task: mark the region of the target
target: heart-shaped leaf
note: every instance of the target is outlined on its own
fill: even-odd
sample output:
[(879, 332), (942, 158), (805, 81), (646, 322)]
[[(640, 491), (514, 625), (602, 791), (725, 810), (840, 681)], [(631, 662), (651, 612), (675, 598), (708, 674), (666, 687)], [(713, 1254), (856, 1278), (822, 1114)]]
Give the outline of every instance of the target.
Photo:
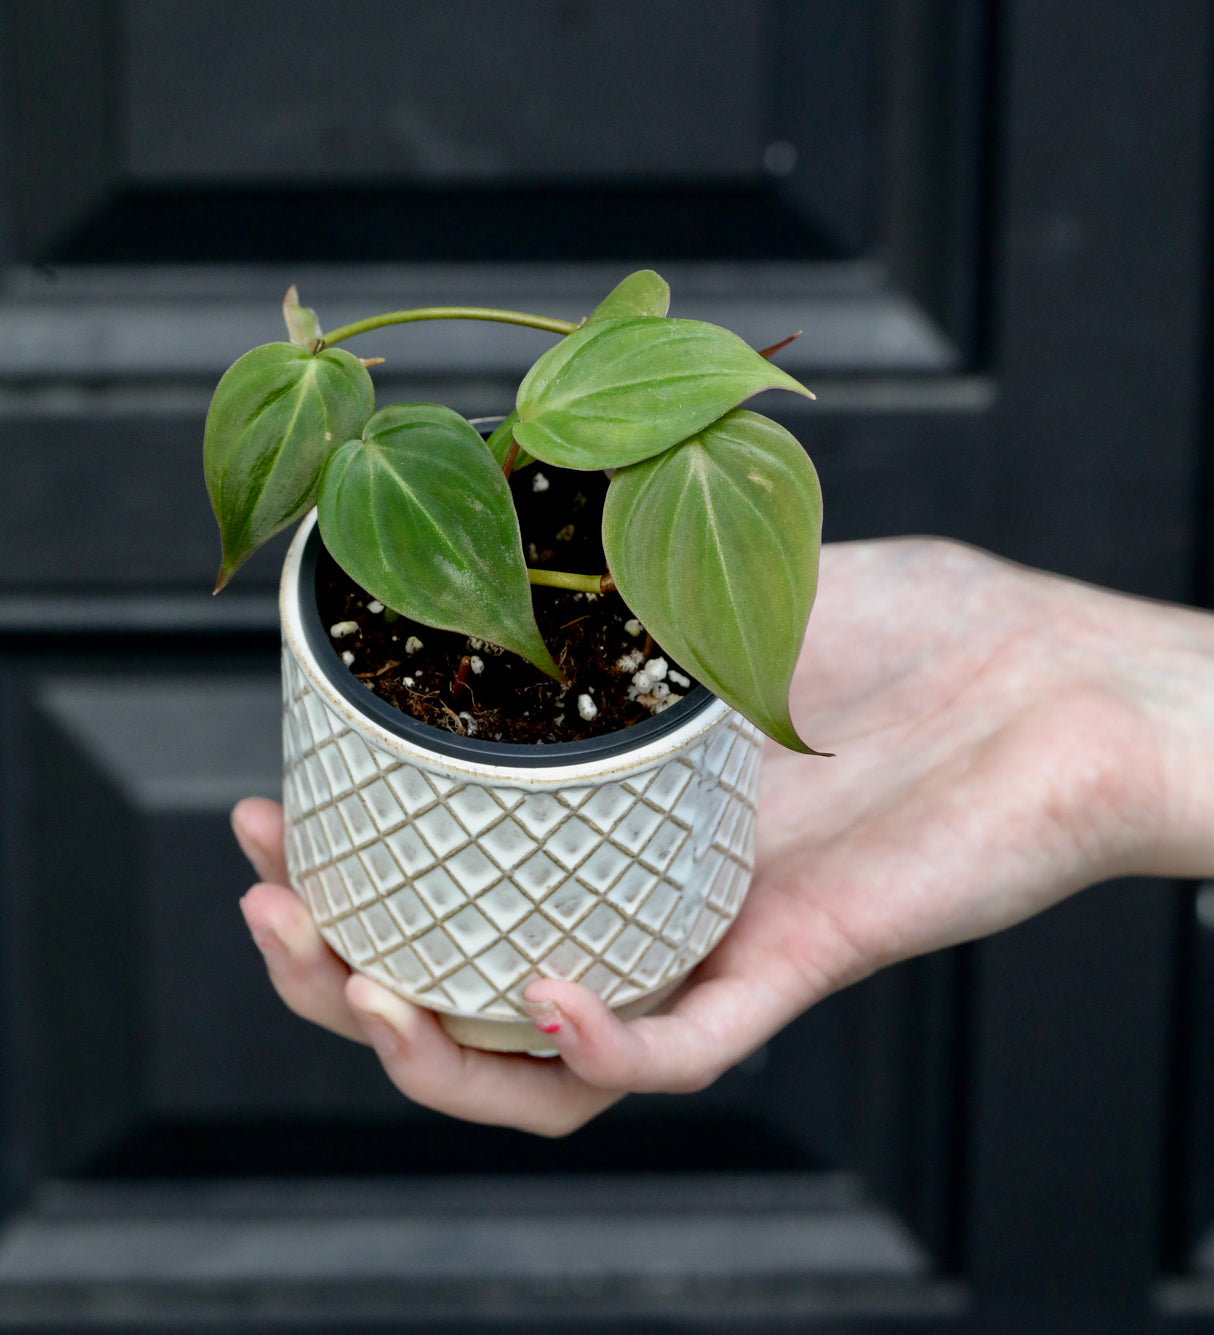
[(361, 438), (345, 442), (329, 459), (319, 485), (319, 525), (327, 548), (347, 573), (382, 603), (424, 624), (475, 636), (515, 652), (551, 676), (563, 680), (536, 627), (517, 518), (506, 480), (475, 428), (457, 414), (435, 404), (402, 404), (383, 408), (369, 420)]
[[(491, 434), (485, 442), (500, 468), (504, 468), (505, 462), (511, 446), (514, 441), (514, 428), (518, 421), (517, 411), (512, 411)], [(514, 461), (513, 472), (534, 462), (534, 458), (520, 448)]]
[(696, 433), (752, 395), (769, 388), (784, 388), (812, 398), (810, 392), (727, 330), (703, 322), (634, 316), (588, 322), (540, 357), (521, 384), (516, 404), (520, 419), (513, 432), (521, 447), (546, 463), (581, 469), (622, 467), (654, 456)]
[(665, 317), (669, 308), (670, 290), (665, 280), (653, 270), (639, 270), (624, 278), (594, 310), (587, 319), (586, 324), (594, 321), (631, 316)]
[(204, 469), (210, 499), (220, 527), (224, 555), (216, 589), (222, 588), (245, 559), (268, 539), (300, 517), (315, 503), (317, 482), (326, 459), (339, 444), (360, 432), (374, 408), (374, 391), (370, 377), (358, 359), (340, 348), (314, 355), (289, 343), (274, 343), (254, 349), (241, 358), (222, 376), (209, 408), (204, 436)]
[(797, 735), (789, 714), (789, 689), (815, 594), (821, 526), (821, 497), (816, 472), (800, 445), (783, 427), (751, 411), (735, 410), (663, 455), (616, 472), (607, 491), (602, 536), (609, 568), (622, 596), (660, 646), (771, 737), (796, 751), (811, 750)]

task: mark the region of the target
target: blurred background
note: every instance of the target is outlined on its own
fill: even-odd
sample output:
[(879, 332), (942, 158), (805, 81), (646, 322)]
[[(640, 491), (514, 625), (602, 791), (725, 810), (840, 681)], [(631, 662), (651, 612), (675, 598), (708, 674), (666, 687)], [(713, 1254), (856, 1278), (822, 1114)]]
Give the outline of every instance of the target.
[[(280, 789), (276, 581), (281, 539), (213, 601), (219, 544), (201, 480), (202, 425), (214, 381), (249, 346), (283, 337), (279, 301), (292, 281), (328, 328), (374, 312), (438, 302), (499, 305), (578, 320), (631, 268), (655, 266), (672, 282), (675, 314), (727, 324), (760, 348), (803, 329), (779, 359), (819, 400), (764, 404), (803, 440), (824, 480), (827, 539), (931, 531), (1134, 593), (1209, 605), (1214, 581), (1209, 375), (1211, 15), (1202, 0), (612, 0), (450, 0), (433, 5), (267, 0), (1, 0), (0, 22), (0, 1329), (557, 1331), (1197, 1331), (1214, 1319), (1214, 887), (1120, 881), (996, 939), (892, 969), (816, 1008), (711, 1089), (689, 1098), (636, 1097), (561, 1143), (461, 1125), (403, 1102), (367, 1051), (313, 1030), (279, 1007), (235, 906), (250, 876), (227, 831), (231, 803)], [(548, 335), (455, 322), (363, 336), (381, 400), (438, 399), (469, 415), (503, 412)]]

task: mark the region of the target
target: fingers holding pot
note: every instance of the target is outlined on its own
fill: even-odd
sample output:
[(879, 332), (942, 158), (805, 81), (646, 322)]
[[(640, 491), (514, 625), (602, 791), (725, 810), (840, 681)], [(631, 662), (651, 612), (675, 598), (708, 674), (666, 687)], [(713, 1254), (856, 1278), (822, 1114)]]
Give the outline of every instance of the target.
[(565, 1062), (519, 1055), (503, 1055), (462, 1047), (446, 1035), (434, 1014), (409, 1003), (362, 975), (350, 976), (345, 992), (351, 1013), (356, 1016), (394, 1085), (409, 1099), (445, 1114), (483, 1124), (506, 1126), (549, 1137), (563, 1136), (575, 1131), (623, 1096), (623, 1091), (597, 1088), (584, 1082)]
[(351, 972), (324, 943), (306, 907), (291, 890), (282, 885), (263, 883), (253, 886), (240, 901), (242, 913), (255, 942), (264, 957), (271, 982), (279, 996), (292, 1012), (337, 1034), (364, 1043), (368, 1038), (350, 1011), (344, 992)]

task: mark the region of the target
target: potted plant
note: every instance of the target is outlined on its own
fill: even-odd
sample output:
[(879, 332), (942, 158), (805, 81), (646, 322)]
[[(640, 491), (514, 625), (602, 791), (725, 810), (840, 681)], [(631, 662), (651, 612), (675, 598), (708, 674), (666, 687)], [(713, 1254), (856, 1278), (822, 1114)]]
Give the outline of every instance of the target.
[[(391, 312), (325, 334), (291, 288), (283, 305), (290, 341), (252, 349), (223, 375), (209, 409), (204, 447), (206, 480), (224, 544), (217, 592), (258, 545), (302, 517), (282, 578), (286, 849), (291, 878), (332, 948), (354, 968), (437, 1013), (458, 1041), (501, 1050), (542, 1050), (544, 1041), (521, 1008), (521, 990), (538, 975), (579, 979), (627, 1016), (656, 1006), (716, 943), (738, 910), (750, 879), (761, 735), (808, 753), (789, 716), (788, 690), (814, 596), (821, 515), (818, 479), (800, 444), (781, 426), (738, 405), (765, 388), (809, 391), (726, 329), (667, 317), (669, 289), (653, 271), (630, 275), (580, 324), (506, 311), (453, 307)], [(522, 380), (514, 409), (491, 430), (433, 403), (375, 407), (369, 365), (335, 344), (376, 327), (439, 318), (489, 319), (562, 333)], [(565, 569), (575, 530), (589, 538), (597, 569)], [(520, 527), (520, 514), (547, 503), (535, 540)], [(504, 681), (495, 713), (482, 703), (492, 679)]]

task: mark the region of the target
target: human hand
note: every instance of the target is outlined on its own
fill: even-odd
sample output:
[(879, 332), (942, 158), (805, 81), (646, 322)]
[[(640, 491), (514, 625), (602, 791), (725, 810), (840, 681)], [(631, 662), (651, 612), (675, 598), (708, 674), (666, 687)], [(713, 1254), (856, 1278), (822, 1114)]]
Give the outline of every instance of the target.
[(821, 591), (793, 688), (797, 729), (836, 758), (805, 757), (771, 746), (764, 766), (755, 879), (737, 922), (667, 1012), (622, 1024), (588, 989), (555, 980), (536, 981), (525, 994), (537, 1022), (550, 1032), (563, 1061), (493, 1055), (461, 1048), (446, 1037), (434, 1017), (348, 970), (323, 944), (304, 906), (285, 886), (279, 809), (250, 799), (233, 813), (237, 834), (264, 881), (245, 897), (243, 908), (281, 996), (294, 1011), (341, 1034), (373, 1043), (393, 1083), (414, 1100), (460, 1117), (558, 1135), (579, 1126), (629, 1091), (691, 1091), (705, 1086), (810, 1005), (890, 962), (999, 930), (1100, 879), (1125, 874), (1201, 875), (1214, 870), (1214, 787), (1205, 779), (1214, 733), (1214, 630), (1204, 614), (1121, 596), (1016, 566), (955, 543), (915, 539), (829, 546), (823, 551)]

